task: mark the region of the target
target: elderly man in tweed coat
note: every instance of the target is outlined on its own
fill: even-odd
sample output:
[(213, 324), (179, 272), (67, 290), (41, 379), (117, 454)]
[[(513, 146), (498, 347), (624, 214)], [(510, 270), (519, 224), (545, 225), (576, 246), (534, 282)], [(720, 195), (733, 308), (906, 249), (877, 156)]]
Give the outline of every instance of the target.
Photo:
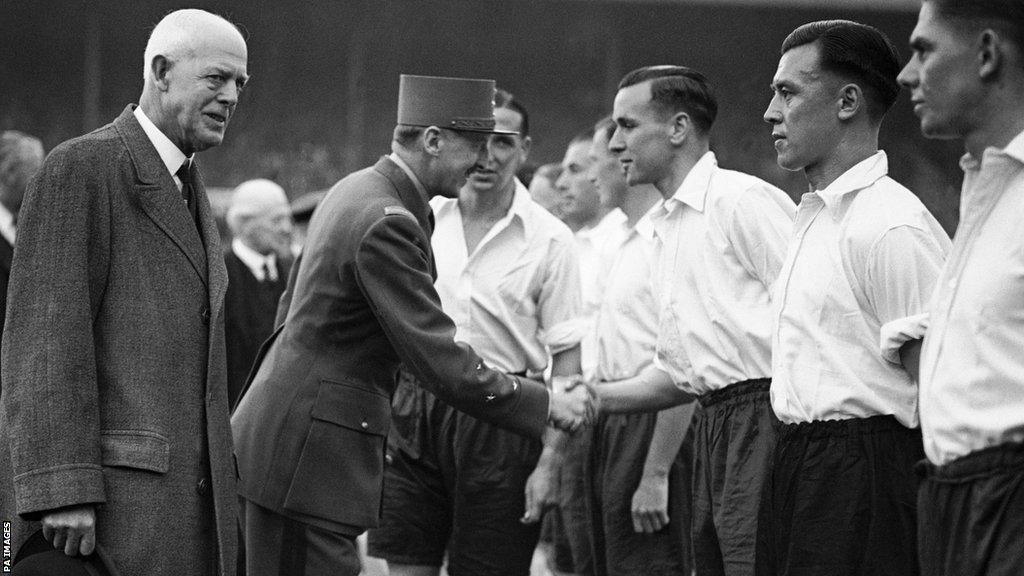
[[(130, 106), (111, 124), (58, 146), (47, 159), (22, 208), (10, 287), (10, 310), (3, 345), (2, 465), (7, 471), (0, 480), (3, 518), (42, 521), (44, 536), (64, 555), (88, 554), (100, 545), (125, 575), (234, 575), (237, 543), (235, 470), (232, 459), (225, 371), (222, 306), (227, 280), (216, 226), (192, 154), (220, 144), (246, 76), (247, 50), (240, 32), (226, 20), (198, 9), (170, 13), (155, 27), (146, 49), (145, 83), (139, 107)], [(32, 526), (18, 522), (14, 527), (15, 545), (29, 537)]]

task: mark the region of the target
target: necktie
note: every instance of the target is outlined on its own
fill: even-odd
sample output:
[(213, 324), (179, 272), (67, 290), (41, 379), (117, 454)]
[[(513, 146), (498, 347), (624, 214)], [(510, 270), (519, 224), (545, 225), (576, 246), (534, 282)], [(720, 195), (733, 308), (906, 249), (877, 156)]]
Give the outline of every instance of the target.
[(176, 173), (182, 184), (181, 193), (198, 232), (199, 228), (199, 220), (197, 210), (197, 203), (194, 185), (193, 186), (192, 161), (187, 158)]
[(269, 264), (267, 261), (264, 261), (263, 266), (263, 282), (273, 282), (277, 279), (273, 277), (273, 273)]

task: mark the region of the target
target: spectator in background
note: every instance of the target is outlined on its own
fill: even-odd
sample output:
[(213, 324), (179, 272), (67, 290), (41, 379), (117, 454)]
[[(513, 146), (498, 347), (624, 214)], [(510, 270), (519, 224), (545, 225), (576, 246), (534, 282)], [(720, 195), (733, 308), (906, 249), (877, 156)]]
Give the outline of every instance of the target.
[(233, 237), (231, 245), (224, 255), (229, 281), (225, 299), (225, 334), (227, 361), (229, 401), (231, 406), (235, 405), (260, 346), (273, 331), (278, 301), (285, 288), (291, 264), (291, 242), (292, 222), (289, 204), (284, 189), (270, 180), (258, 179), (242, 183), (234, 190), (225, 219)]
[[(581, 433), (594, 435), (590, 453), (585, 460), (585, 497), (591, 512), (588, 523), (595, 560), (595, 573), (606, 576), (631, 576), (637, 574), (656, 576), (690, 575), (692, 565), (690, 528), (692, 489), (692, 435), (689, 431), (695, 402), (671, 408), (633, 414), (601, 414), (596, 426)], [(661, 196), (652, 185), (628, 186), (616, 155), (607, 148), (616, 125), (609, 116), (597, 124), (590, 152), (590, 178), (597, 187), (603, 204), (621, 210), (627, 218), (611, 232), (599, 255), (599, 304), (595, 323), (597, 358), (596, 377), (598, 381), (614, 381), (633, 377), (654, 361), (657, 338), (658, 310), (653, 291), (653, 260), (655, 248), (649, 213)]]
[[(129, 105), (111, 124), (62, 144), (49, 153), (19, 212), (19, 240), (12, 271), (3, 352), (3, 414), (0, 418), (0, 461), (12, 461), (14, 477), (0, 478), (0, 517), (42, 521), (43, 533), (57, 550), (29, 557), (23, 563), (53, 561), (55, 573), (67, 573), (77, 554), (90, 554), (98, 542), (124, 575), (234, 575), (237, 545), (237, 495), (226, 385), (222, 307), (227, 280), (219, 234), (193, 154), (221, 144), (247, 78), (247, 46), (236, 26), (209, 12), (191, 9), (171, 12), (154, 27), (145, 50), (140, 106)], [(30, 533), (22, 523), (14, 522), (15, 548)]]
[(533, 200), (558, 218), (564, 220), (564, 203), (563, 196), (556, 185), (562, 171), (561, 164), (557, 163), (550, 163), (538, 167), (534, 173), (529, 186), (529, 192)]
[[(496, 128), (510, 132), (489, 136), (486, 155), (477, 160), (456, 200), (437, 197), (431, 202), (436, 222), (431, 240), (437, 265), (436, 286), (443, 308), (456, 323), (456, 338), (474, 347), (488, 365), (505, 372), (539, 376), (550, 366), (552, 378), (579, 375), (580, 307), (579, 278), (572, 232), (561, 222), (530, 199), (527, 189), (514, 176), (530, 151), (529, 117), (525, 108), (507, 92), (498, 89), (495, 101)], [(428, 391), (406, 380), (395, 391), (393, 425), (388, 447), (393, 461), (386, 471), (382, 526), (369, 532), (369, 554), (387, 559), (391, 576), (436, 575), (446, 557), (448, 574), (475, 576), (527, 575), (538, 537), (541, 511), (551, 499), (562, 457), (563, 433), (549, 427), (543, 442), (499, 428), (457, 410)]]
[(44, 158), (43, 147), (39, 139), (11, 129), (0, 134), (0, 334), (3, 330), (6, 310), (7, 292), (16, 237), (16, 227), (18, 214), (29, 182), (41, 166)]
[(918, 419), (916, 386), (897, 358), (885, 358), (878, 346), (882, 324), (921, 313), (930, 296), (950, 245), (948, 236), (915, 195), (888, 176), (888, 158), (877, 146), (883, 118), (898, 96), (899, 59), (890, 41), (875, 28), (843, 19), (801, 25), (785, 39), (773, 83), (774, 95), (763, 117), (771, 125), (780, 167), (804, 173), (812, 191), (802, 195), (788, 252), (772, 297), (775, 314), (771, 395), (773, 410), (782, 423), (759, 528), (759, 571), (763, 574), (797, 576), (829, 574), (910, 576), (917, 573), (915, 493), (918, 481), (912, 468), (923, 456)]
[[(966, 151), (959, 164), (964, 172), (959, 223), (949, 257), (930, 303), (930, 321), (920, 355), (920, 415), (926, 462), (918, 495), (918, 535), (921, 570), (925, 576), (994, 575), (1024, 574), (1024, 354), (1024, 238), (1020, 221), (1024, 210), (1024, 3), (1017, 1), (979, 0), (924, 0), (910, 42), (913, 54), (898, 78), (907, 89), (926, 138), (963, 139)], [(904, 329), (898, 331), (917, 338), (925, 330)]]

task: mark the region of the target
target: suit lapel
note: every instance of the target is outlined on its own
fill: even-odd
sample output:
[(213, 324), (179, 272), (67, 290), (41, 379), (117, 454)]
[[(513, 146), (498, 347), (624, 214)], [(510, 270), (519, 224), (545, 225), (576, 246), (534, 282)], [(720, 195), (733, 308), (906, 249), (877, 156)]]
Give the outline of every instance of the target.
[(220, 242), (220, 235), (205, 188), (200, 170), (196, 170), (197, 177), (193, 183), (198, 203), (197, 208), (205, 251), (204, 256), (207, 267), (208, 288), (211, 305), (212, 317), (216, 318), (223, 304), (225, 294), (228, 283), (228, 277)]
[[(121, 135), (135, 166), (138, 183), (136, 190), (142, 209), (158, 228), (163, 231), (184, 254), (201, 280), (208, 285), (208, 257), (194, 223), (174, 181), (156, 150), (133, 114), (133, 106), (129, 105), (115, 121), (115, 127)], [(209, 217), (209, 206), (204, 192), (197, 188), (197, 196), (201, 197), (200, 206), (206, 203), (206, 216)]]

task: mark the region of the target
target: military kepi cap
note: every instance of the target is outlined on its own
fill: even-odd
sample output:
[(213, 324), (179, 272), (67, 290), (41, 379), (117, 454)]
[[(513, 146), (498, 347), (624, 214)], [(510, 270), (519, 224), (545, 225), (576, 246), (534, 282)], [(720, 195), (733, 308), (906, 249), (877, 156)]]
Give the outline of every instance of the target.
[(496, 89), (495, 80), (408, 75), (402, 74), (400, 80), (397, 124), (414, 126), (435, 126), (452, 130), (483, 133), (514, 134), (518, 132), (495, 129), (494, 100)]

